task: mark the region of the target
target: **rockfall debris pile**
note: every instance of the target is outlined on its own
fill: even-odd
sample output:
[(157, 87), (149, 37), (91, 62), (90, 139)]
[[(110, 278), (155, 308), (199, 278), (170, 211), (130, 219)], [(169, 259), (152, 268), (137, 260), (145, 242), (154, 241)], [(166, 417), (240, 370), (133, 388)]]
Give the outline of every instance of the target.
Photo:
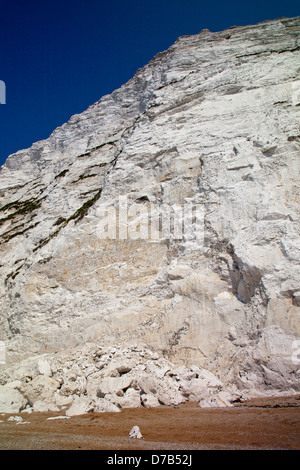
[[(178, 406), (188, 402), (198, 402), (200, 407), (226, 407), (253, 397), (267, 395), (294, 394), (298, 388), (285, 371), (285, 375), (280, 375), (278, 371), (268, 371), (267, 366), (261, 365), (261, 374), (257, 373), (254, 380), (252, 366), (250, 374), (238, 378), (235, 384), (225, 384), (215, 375), (207, 369), (196, 366), (176, 365), (147, 348), (134, 345), (111, 347), (102, 347), (93, 343), (51, 355), (42, 355), (28, 358), (16, 366), (5, 370), (0, 376), (0, 412), (10, 413), (29, 412), (64, 411), (68, 417), (91, 412), (118, 412), (123, 408), (170, 406)], [(268, 376), (281, 380), (282, 391), (275, 390), (268, 385)], [(253, 353), (254, 360), (259, 361), (259, 350), (257, 347)], [(271, 344), (267, 345), (264, 337), (264, 355)], [(264, 381), (264, 392), (258, 391)], [(283, 370), (283, 366), (280, 362), (277, 366)]]

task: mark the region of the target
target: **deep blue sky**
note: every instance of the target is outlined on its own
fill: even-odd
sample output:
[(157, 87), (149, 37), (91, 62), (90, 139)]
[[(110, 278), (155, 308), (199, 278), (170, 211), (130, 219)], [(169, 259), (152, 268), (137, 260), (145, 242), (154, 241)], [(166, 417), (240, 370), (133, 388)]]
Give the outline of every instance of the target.
[(87, 107), (126, 82), (157, 53), (167, 49), (181, 35), (196, 34), (206, 27), (212, 31), (220, 31), (234, 25), (246, 25), (284, 16), (289, 17), (300, 15), (299, 0), (250, 0), (246, 1), (202, 0), (65, 0), (0, 0), (0, 79), (6, 83), (6, 105), (0, 104), (0, 166), (9, 154), (31, 146), (33, 142), (47, 138), (55, 128), (67, 121), (72, 115), (84, 111)]

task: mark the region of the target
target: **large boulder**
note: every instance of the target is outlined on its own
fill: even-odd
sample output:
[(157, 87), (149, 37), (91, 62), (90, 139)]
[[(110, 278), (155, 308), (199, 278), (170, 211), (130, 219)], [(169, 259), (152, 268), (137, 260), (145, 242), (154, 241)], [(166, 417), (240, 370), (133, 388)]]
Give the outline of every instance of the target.
[(70, 417), (85, 414), (93, 411), (94, 409), (94, 402), (91, 398), (86, 396), (81, 396), (83, 397), (76, 397), (71, 405), (66, 412), (66, 416)]
[(129, 375), (124, 375), (120, 377), (106, 377), (102, 379), (99, 383), (97, 392), (97, 396), (104, 396), (111, 393), (119, 394), (126, 390), (132, 385), (133, 379), (134, 378)]
[(16, 381), (17, 382), (7, 383), (6, 385), (0, 386), (0, 413), (17, 413), (21, 411), (27, 405), (28, 401), (26, 397), (19, 391), (20, 386), (20, 382)]

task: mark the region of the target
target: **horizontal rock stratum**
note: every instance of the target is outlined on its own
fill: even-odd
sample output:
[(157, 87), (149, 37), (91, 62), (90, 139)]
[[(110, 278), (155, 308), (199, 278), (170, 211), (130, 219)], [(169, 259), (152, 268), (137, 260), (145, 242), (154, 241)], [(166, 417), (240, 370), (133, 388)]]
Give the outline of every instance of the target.
[[(48, 138), (10, 156), (0, 170), (0, 339), (4, 360), (0, 361), (0, 409), (8, 410), (9, 397), (13, 395), (15, 407), (31, 406), (35, 411), (70, 406), (70, 412), (118, 409), (123, 406), (178, 404), (188, 399), (210, 404), (227, 403), (244, 393), (294, 393), (300, 390), (300, 249), (299, 232), (300, 82), (300, 18), (283, 18), (215, 33), (205, 30), (196, 35), (180, 37), (169, 49), (157, 55), (128, 82), (55, 130)], [(95, 350), (126, 351), (126, 357), (112, 370), (105, 361), (105, 368), (95, 365)], [(145, 375), (153, 353), (160, 365), (151, 380), (151, 371)], [(133, 357), (132, 343), (139, 349), (139, 359)], [(182, 374), (171, 372), (182, 367)], [(65, 367), (59, 363), (64, 356)]]

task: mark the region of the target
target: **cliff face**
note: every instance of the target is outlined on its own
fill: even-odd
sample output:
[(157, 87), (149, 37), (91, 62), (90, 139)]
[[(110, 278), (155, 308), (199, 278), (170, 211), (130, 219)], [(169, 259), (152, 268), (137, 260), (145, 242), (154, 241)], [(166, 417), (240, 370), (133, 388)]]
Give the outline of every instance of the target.
[(79, 347), (91, 343), (106, 345), (137, 343), (148, 347), (176, 363), (208, 368), (225, 382), (245, 387), (286, 389), (299, 387), (297, 344), (300, 332), (299, 242), (300, 70), (300, 17), (266, 22), (254, 26), (236, 27), (215, 34), (205, 29), (195, 36), (181, 37), (166, 51), (159, 54), (127, 83), (54, 131), (49, 138), (10, 156), (0, 170), (0, 288), (1, 340), (6, 344), (6, 367), (25, 357)]

